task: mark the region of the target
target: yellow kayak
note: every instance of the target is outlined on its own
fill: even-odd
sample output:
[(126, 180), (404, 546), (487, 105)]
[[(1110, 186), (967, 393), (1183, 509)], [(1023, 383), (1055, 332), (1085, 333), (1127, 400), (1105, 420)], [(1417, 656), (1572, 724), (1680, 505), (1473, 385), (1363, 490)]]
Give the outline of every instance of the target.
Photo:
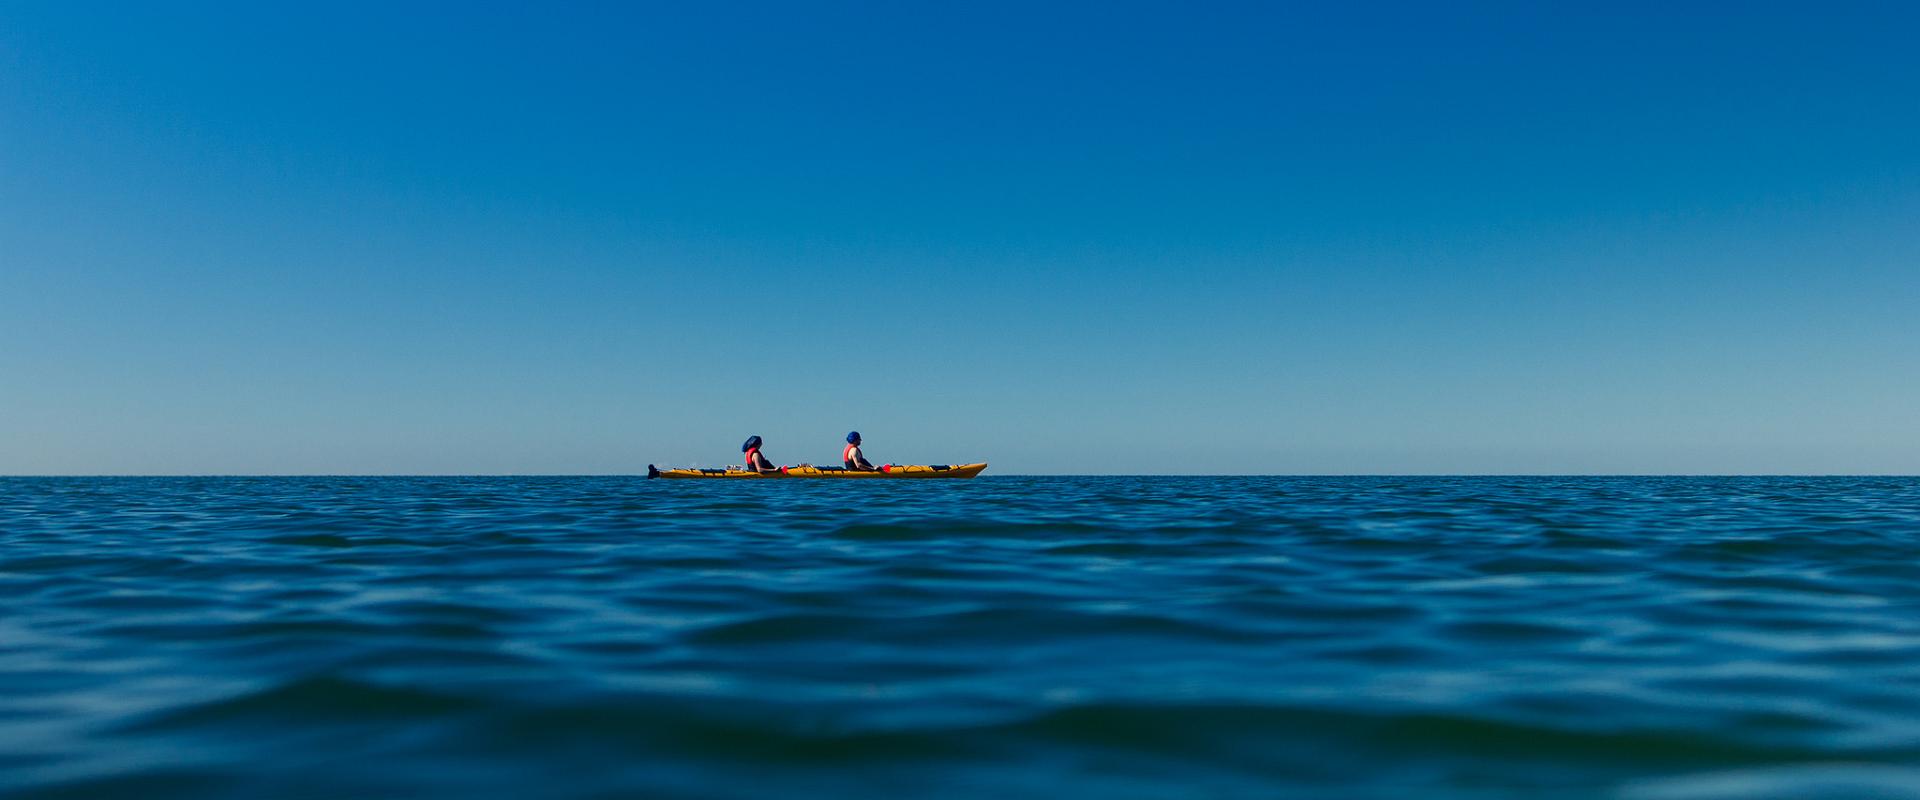
[(909, 465), (884, 467), (884, 471), (853, 471), (838, 467), (819, 467), (808, 465), (788, 467), (777, 473), (758, 473), (737, 469), (659, 469), (650, 464), (648, 470), (648, 478), (701, 478), (724, 479), (802, 478), (857, 479), (902, 479), (973, 478), (987, 467), (987, 462), (960, 465)]

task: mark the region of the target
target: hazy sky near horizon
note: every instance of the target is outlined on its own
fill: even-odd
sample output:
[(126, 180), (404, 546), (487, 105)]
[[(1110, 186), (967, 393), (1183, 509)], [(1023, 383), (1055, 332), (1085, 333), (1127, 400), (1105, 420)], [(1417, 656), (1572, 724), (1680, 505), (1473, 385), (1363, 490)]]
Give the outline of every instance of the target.
[(759, 433), (775, 461), (834, 463), (845, 431), (861, 429), (876, 460), (912, 463), (991, 460), (994, 472), (1546, 473), (1553, 472), (1920, 473), (1920, 53), (1914, 4), (1213, 4), (444, 4), (84, 4), (19, 1), (0, 4), (0, 473), (628, 473), (660, 465), (738, 463), (740, 440)]

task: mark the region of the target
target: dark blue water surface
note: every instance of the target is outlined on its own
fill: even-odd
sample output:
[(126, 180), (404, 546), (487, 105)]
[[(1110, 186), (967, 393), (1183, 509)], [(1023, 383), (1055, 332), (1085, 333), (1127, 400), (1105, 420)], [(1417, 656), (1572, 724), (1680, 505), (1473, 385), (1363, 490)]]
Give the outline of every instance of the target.
[(681, 482), (610, 478), (356, 478), (0, 479), (0, 793), (76, 797), (1345, 797), (1920, 797), (1920, 478), (1024, 478), (925, 482)]

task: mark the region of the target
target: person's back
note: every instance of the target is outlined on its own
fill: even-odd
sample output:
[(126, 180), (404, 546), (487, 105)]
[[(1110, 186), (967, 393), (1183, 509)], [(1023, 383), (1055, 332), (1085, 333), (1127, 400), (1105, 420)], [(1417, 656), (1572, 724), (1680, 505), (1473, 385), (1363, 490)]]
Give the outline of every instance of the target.
[(861, 450), (861, 435), (855, 431), (849, 433), (846, 438), (847, 444), (843, 452), (843, 464), (845, 469), (856, 471), (877, 471), (873, 465), (866, 460)]

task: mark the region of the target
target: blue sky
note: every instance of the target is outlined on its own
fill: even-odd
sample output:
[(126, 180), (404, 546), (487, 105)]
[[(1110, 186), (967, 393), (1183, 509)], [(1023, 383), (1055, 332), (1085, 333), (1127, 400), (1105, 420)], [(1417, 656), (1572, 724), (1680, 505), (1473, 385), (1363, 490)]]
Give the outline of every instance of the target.
[(0, 5), (0, 473), (630, 473), (657, 464), (730, 464), (746, 434), (762, 434), (775, 461), (832, 463), (846, 429), (862, 429), (876, 459), (907, 463), (992, 460), (995, 472), (1557, 473), (1561, 472), (1920, 473), (1920, 51), (1909, 41), (1920, 15), (1911, 4), (1382, 4), (792, 4), (527, 4), (161, 4), (145, 8), (22, 1)]

